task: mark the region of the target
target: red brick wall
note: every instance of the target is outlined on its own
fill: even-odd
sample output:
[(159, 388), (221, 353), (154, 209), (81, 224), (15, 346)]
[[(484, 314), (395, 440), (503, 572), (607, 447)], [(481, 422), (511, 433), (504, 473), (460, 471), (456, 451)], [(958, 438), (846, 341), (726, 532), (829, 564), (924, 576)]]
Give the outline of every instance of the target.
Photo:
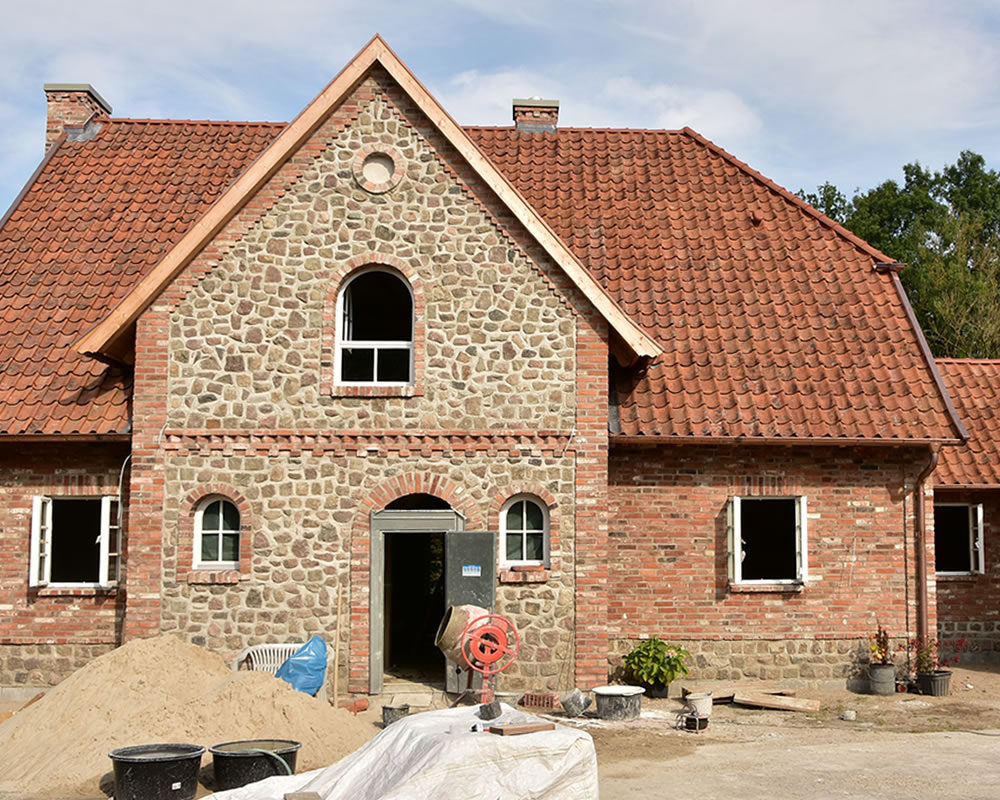
[(935, 492), (935, 502), (950, 503), (982, 503), (984, 519), (984, 554), (985, 572), (980, 575), (950, 575), (937, 578), (938, 637), (944, 640), (967, 639), (967, 649), (962, 660), (973, 661), (1000, 657), (1000, 491), (967, 492), (940, 489)]
[(28, 588), (32, 498), (37, 495), (98, 497), (117, 493), (119, 473), (128, 451), (128, 444), (101, 444), (5, 443), (0, 449), (0, 553), (0, 684), (56, 682), (94, 655), (94, 647), (117, 642), (117, 624), (124, 600), (121, 591), (86, 589)]
[[(912, 493), (900, 491), (904, 484), (909, 488), (926, 459), (926, 452), (913, 449), (721, 446), (630, 447), (613, 445), (610, 469), (610, 560), (614, 570), (609, 596), (609, 622), (612, 638), (631, 639), (652, 635), (686, 641), (793, 640), (849, 639), (868, 635), (879, 621), (896, 638), (916, 629), (915, 605)], [(728, 581), (727, 499), (733, 495), (788, 496), (805, 494), (808, 499), (808, 559), (810, 580), (801, 592), (733, 592)]]

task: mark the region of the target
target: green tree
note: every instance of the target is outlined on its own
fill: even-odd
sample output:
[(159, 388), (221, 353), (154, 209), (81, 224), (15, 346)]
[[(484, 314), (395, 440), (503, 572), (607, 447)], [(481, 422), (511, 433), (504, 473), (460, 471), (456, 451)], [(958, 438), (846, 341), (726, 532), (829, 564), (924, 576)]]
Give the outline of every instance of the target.
[(814, 193), (798, 193), (807, 201), (886, 254), (908, 265), (899, 275), (934, 354), (944, 357), (1000, 357), (1000, 174), (986, 167), (985, 159), (979, 154), (964, 150), (956, 162), (935, 173), (914, 162), (903, 167), (903, 183), (888, 180), (866, 192), (856, 192), (849, 201), (833, 184), (825, 183)]

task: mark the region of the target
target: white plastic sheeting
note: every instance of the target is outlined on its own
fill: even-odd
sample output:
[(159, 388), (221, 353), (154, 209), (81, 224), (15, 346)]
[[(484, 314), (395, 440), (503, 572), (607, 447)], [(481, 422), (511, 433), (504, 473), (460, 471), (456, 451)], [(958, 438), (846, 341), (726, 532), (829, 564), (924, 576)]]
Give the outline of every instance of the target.
[(542, 720), (504, 705), (501, 718), (484, 723), (478, 716), (478, 706), (427, 712), (410, 716), (389, 726), (363, 747), (331, 766), (299, 775), (274, 777), (240, 788), (210, 795), (213, 800), (281, 800), (286, 792), (315, 791), (325, 800), (470, 800), (474, 798), (509, 800), (595, 800), (599, 797), (596, 755), (590, 735), (558, 724), (555, 730), (512, 736), (470, 731), (474, 724), (537, 722)]

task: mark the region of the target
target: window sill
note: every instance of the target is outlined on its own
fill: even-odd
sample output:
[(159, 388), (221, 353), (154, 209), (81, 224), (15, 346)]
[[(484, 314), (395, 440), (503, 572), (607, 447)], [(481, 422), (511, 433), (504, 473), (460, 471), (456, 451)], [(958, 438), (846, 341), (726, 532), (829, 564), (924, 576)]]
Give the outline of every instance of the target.
[(981, 577), (980, 573), (965, 572), (963, 573), (936, 573), (935, 577), (937, 580), (958, 581), (972, 581)]
[(117, 586), (66, 587), (52, 586), (46, 586), (35, 589), (34, 594), (38, 597), (91, 597), (108, 596), (116, 594), (118, 590)]
[(241, 574), (239, 570), (224, 570), (196, 569), (188, 572), (186, 576), (186, 582), (189, 584), (236, 584), (243, 580), (248, 580), (250, 576)]
[(729, 591), (732, 593), (785, 593), (794, 594), (804, 592), (805, 585), (801, 583), (793, 583), (789, 584), (781, 583), (762, 583), (758, 584), (742, 583), (729, 583)]
[(411, 385), (389, 386), (344, 386), (334, 385), (331, 391), (331, 397), (416, 397), (423, 396), (423, 390), (412, 384)]
[(502, 584), (544, 584), (555, 575), (550, 570), (543, 568), (538, 569), (532, 568), (516, 567), (500, 568), (498, 575), (499, 582)]

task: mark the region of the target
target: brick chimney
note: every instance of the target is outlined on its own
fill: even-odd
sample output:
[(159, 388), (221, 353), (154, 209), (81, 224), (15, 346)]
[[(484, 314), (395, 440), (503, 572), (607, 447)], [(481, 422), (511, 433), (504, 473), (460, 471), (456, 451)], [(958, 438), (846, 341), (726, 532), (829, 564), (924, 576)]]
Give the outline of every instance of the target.
[(525, 132), (555, 132), (557, 128), (559, 105), (559, 100), (548, 100), (537, 97), (530, 98), (514, 98), (513, 103), (513, 119), (517, 130)]
[(97, 92), (90, 84), (51, 83), (43, 85), (47, 101), (46, 152), (58, 138), (66, 127), (81, 127), (95, 114), (102, 116), (111, 114), (112, 108)]

